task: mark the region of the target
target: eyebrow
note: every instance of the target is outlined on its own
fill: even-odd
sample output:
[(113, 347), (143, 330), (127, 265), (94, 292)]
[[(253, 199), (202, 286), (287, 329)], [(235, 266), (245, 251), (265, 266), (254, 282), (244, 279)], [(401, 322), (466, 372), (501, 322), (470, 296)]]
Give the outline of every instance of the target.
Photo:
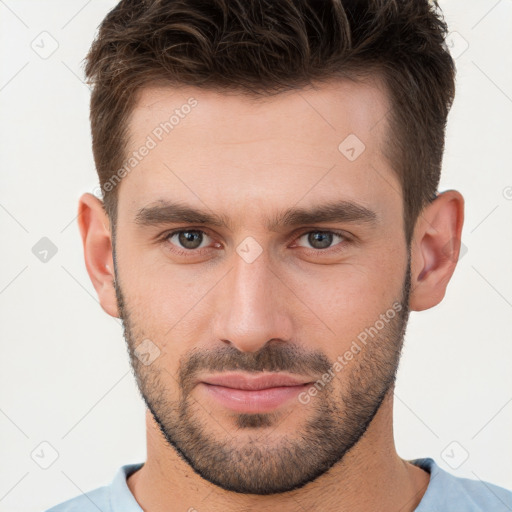
[[(282, 227), (291, 227), (304, 224), (316, 224), (324, 222), (337, 222), (360, 223), (373, 225), (377, 223), (378, 217), (375, 212), (359, 204), (349, 201), (343, 200), (330, 202), (309, 208), (290, 208), (276, 215), (267, 221), (266, 228), (271, 231), (278, 231)], [(232, 224), (227, 216), (193, 208), (180, 202), (175, 202), (167, 200), (161, 200), (139, 209), (135, 217), (135, 223), (143, 227), (147, 227), (173, 223), (199, 224), (225, 228), (232, 231)]]

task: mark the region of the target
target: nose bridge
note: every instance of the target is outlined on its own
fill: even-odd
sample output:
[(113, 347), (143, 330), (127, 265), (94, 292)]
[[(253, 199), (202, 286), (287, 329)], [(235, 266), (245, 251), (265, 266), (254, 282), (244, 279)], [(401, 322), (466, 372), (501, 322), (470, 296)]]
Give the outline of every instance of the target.
[[(237, 253), (233, 259), (234, 267), (223, 285), (223, 295), (222, 306), (216, 327), (216, 338), (230, 343), (241, 351), (253, 352), (259, 350), (268, 341), (274, 339), (288, 340), (291, 336), (291, 320), (284, 309), (285, 289), (276, 276), (267, 255), (263, 252), (252, 261), (244, 257), (243, 251), (241, 256)], [(239, 252), (244, 248), (242, 243)]]

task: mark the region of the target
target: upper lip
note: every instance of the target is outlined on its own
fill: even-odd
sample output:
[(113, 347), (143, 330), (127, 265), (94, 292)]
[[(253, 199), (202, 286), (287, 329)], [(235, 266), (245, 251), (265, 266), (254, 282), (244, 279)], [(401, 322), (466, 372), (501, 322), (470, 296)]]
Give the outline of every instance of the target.
[(236, 373), (226, 373), (209, 376), (201, 379), (201, 382), (209, 384), (244, 390), (258, 390), (276, 387), (289, 386), (296, 386), (305, 384), (312, 381), (309, 379), (303, 379), (280, 373), (268, 373), (260, 375), (256, 375)]

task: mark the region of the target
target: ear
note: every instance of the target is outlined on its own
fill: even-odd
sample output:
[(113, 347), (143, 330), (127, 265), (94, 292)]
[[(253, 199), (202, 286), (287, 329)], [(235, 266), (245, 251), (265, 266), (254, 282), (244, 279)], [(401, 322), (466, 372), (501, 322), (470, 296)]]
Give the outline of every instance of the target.
[(419, 311), (431, 308), (440, 303), (444, 296), (449, 281), (457, 265), (461, 244), (461, 235), (464, 217), (464, 200), (462, 195), (454, 190), (449, 190), (440, 194), (427, 206), (423, 210), (418, 218), (414, 231), (411, 246), (411, 283), (410, 310)]
[(114, 284), (114, 272), (110, 223), (101, 201), (90, 193), (82, 194), (79, 203), (78, 222), (84, 249), (85, 265), (102, 307), (105, 312), (114, 317), (119, 317)]

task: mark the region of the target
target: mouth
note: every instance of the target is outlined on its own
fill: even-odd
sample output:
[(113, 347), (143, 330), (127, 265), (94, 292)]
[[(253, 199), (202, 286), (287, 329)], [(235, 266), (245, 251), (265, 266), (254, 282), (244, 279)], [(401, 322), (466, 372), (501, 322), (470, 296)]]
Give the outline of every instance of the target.
[(281, 373), (268, 373), (261, 375), (256, 375), (237, 373), (228, 373), (210, 376), (200, 380), (199, 387), (218, 404), (237, 412), (252, 413), (260, 413), (269, 412), (282, 406), (312, 385), (311, 378), (300, 378)]

